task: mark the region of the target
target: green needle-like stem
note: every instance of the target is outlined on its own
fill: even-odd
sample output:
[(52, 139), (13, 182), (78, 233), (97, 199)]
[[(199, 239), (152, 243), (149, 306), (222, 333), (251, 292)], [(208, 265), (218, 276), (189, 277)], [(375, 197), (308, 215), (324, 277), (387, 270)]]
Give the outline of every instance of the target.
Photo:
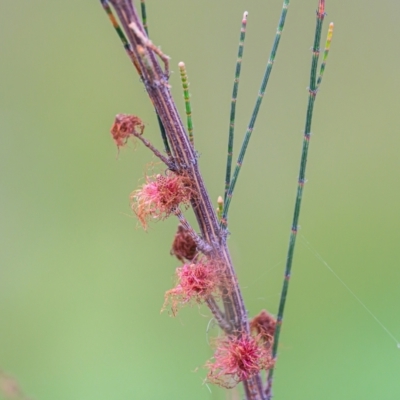
[(290, 0), (284, 0), (281, 14), (275, 38), (267, 65), (260, 87), (255, 105), (242, 145), (237, 161), (230, 185), (226, 195), (223, 214), (221, 221), (221, 228), (227, 228), (227, 218), (233, 192), (240, 172), (243, 161), (251, 136), (266, 89), (276, 55), (285, 22)]
[(147, 16), (145, 0), (141, 0), (141, 14), (143, 27), (147, 35), (148, 36), (149, 36), (147, 22)]
[(242, 61), (244, 46), (244, 42), (246, 33), (246, 29), (248, 13), (244, 12), (242, 20), (240, 36), (236, 66), (234, 83), (231, 102), (230, 119), (229, 131), (227, 159), (225, 181), (224, 201), (226, 201), (227, 194), (229, 189), (231, 177), (231, 172), (233, 151), (235, 122), (236, 108), (237, 96), (238, 92)]
[[(310, 82), (308, 102), (302, 150), (299, 173), (296, 199), (295, 204), (286, 262), (284, 278), (279, 306), (272, 350), (272, 357), (276, 363), (277, 352), (284, 313), (292, 267), (293, 257), (296, 240), (302, 199), (305, 180), (305, 176), (307, 160), (311, 131), (311, 127), (314, 105), (317, 93), (317, 69), (320, 50), (319, 50), (322, 26), (325, 14), (325, 0), (319, 0), (319, 7), (317, 12), (315, 36), (314, 39), (310, 77)], [(266, 390), (267, 400), (271, 399), (272, 395), (272, 383), (274, 368), (269, 370)]]
[(189, 140), (193, 147), (194, 147), (193, 123), (192, 120), (192, 112), (190, 100), (189, 85), (188, 78), (185, 65), (183, 61), (178, 64), (179, 67), (182, 85), (184, 96), (186, 116), (187, 116), (187, 124), (188, 134)]

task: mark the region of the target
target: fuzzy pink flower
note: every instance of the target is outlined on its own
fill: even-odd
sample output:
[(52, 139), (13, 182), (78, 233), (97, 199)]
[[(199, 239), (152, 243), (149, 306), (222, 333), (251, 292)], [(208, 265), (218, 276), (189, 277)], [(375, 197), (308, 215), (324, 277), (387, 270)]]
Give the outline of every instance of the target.
[(217, 341), (217, 347), (214, 356), (214, 362), (208, 362), (205, 366), (209, 368), (207, 379), (211, 382), (230, 389), (240, 382), (248, 379), (257, 374), (263, 369), (267, 369), (271, 368), (272, 364), (271, 354), (257, 339), (245, 334), (239, 337), (233, 336), (227, 336)]
[(146, 183), (139, 189), (133, 192), (130, 197), (131, 201), (131, 207), (137, 216), (144, 229), (147, 229), (147, 222), (150, 218), (157, 219), (163, 219), (169, 216), (177, 206), (183, 204), (188, 208), (193, 191), (191, 187), (189, 179), (185, 176), (168, 173), (170, 174), (146, 177)]
[(197, 262), (199, 263), (186, 264), (176, 269), (177, 281), (177, 285), (172, 289), (166, 292), (165, 297), (165, 302), (162, 310), (166, 309), (166, 304), (171, 303), (171, 308), (174, 316), (177, 312), (178, 306), (182, 305), (194, 300), (198, 303), (202, 303), (206, 298), (214, 292), (216, 292), (219, 282), (218, 268), (214, 265), (208, 262)]

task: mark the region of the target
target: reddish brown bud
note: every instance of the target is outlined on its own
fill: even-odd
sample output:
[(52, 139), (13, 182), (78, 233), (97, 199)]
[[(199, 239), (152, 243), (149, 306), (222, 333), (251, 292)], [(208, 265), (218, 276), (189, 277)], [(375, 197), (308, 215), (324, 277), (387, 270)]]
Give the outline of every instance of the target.
[(254, 317), (250, 322), (250, 328), (253, 333), (258, 337), (266, 344), (271, 345), (273, 340), (276, 324), (276, 319), (272, 316), (265, 310), (262, 310), (259, 314)]
[(179, 225), (173, 242), (171, 251), (171, 255), (175, 255), (181, 262), (185, 262), (187, 260), (192, 261), (195, 256), (197, 252), (197, 248), (196, 244), (194, 240), (188, 231), (184, 229), (183, 225)]

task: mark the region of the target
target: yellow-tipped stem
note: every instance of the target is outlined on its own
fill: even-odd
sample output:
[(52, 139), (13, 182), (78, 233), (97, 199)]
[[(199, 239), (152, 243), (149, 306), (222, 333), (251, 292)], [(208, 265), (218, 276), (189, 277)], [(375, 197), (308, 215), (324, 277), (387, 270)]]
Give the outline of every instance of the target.
[(192, 113), (190, 100), (189, 85), (188, 78), (185, 65), (183, 61), (178, 64), (179, 67), (182, 85), (183, 90), (184, 94), (185, 108), (187, 119), (187, 125), (189, 140), (191, 143), (193, 147), (194, 145), (193, 125), (192, 118)]
[(220, 195), (217, 200), (217, 202), (218, 206), (216, 210), (219, 221), (221, 221), (221, 220), (223, 213), (223, 209), (224, 201), (222, 197)]
[(320, 70), (319, 76), (317, 80), (317, 88), (318, 88), (322, 80), (323, 74), (325, 70), (326, 66), (327, 59), (329, 54), (330, 47), (333, 35), (334, 24), (332, 21), (329, 25), (326, 43)]

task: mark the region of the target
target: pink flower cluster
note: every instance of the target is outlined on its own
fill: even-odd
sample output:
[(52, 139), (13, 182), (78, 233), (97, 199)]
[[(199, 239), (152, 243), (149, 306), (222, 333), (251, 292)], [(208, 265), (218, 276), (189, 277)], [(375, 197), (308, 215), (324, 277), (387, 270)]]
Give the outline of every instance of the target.
[(253, 337), (243, 333), (241, 336), (226, 336), (217, 341), (217, 347), (214, 354), (214, 362), (209, 362), (205, 365), (209, 370), (207, 377), (208, 381), (230, 389), (240, 382), (248, 379), (257, 374), (263, 369), (267, 369), (271, 368), (273, 364), (270, 351), (258, 340), (258, 337)]
[(177, 285), (172, 289), (166, 292), (163, 310), (165, 309), (167, 304), (171, 302), (171, 309), (174, 316), (177, 312), (178, 306), (185, 304), (193, 300), (200, 304), (209, 296), (217, 291), (219, 281), (218, 268), (214, 265), (206, 261), (200, 261), (196, 263), (186, 264), (176, 269)]
[(149, 219), (163, 219), (169, 216), (175, 208), (182, 204), (188, 207), (190, 203), (190, 199), (192, 195), (192, 191), (189, 180), (184, 176), (175, 174), (171, 172), (165, 175), (159, 175), (146, 177), (146, 183), (139, 189), (133, 192), (130, 197), (131, 203), (131, 207), (137, 216), (144, 229), (147, 229), (147, 223)]

